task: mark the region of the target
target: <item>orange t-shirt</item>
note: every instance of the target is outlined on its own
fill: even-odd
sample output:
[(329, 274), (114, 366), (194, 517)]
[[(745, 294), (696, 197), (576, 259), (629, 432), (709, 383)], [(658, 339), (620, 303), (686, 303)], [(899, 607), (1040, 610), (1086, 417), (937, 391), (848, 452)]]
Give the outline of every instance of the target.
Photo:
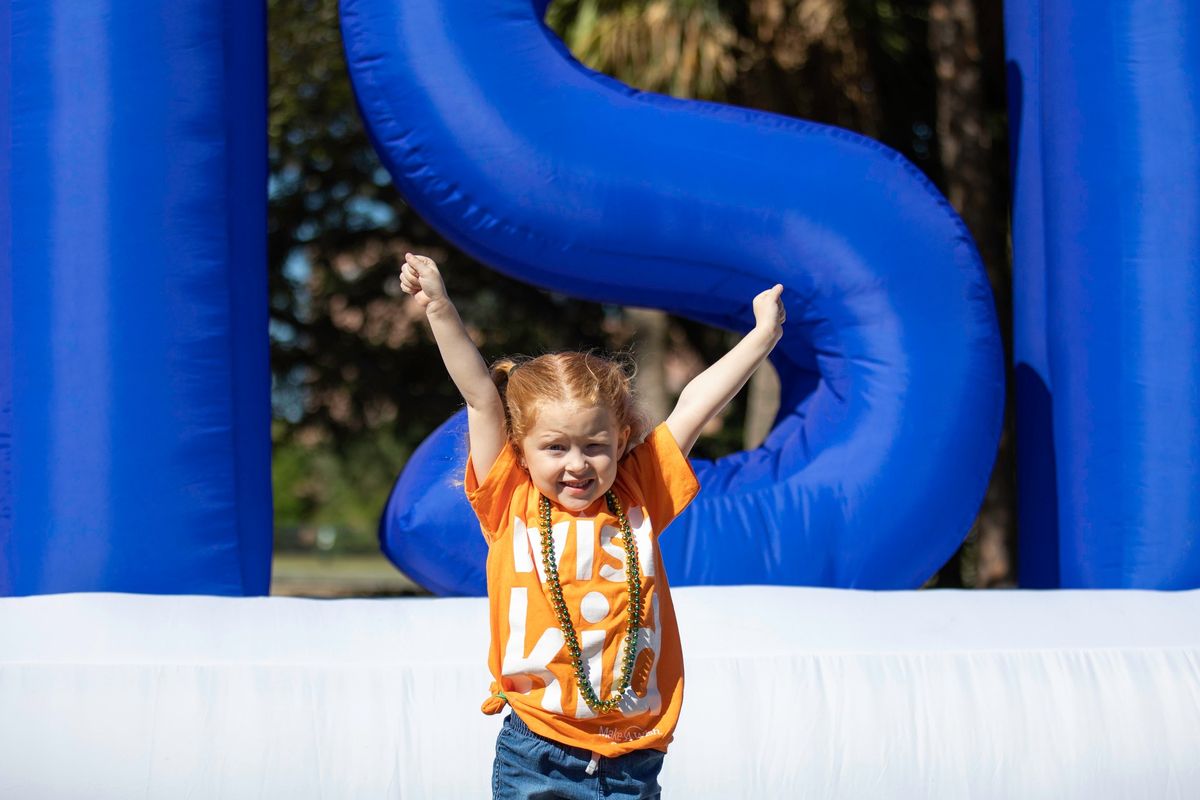
[[(466, 493), (489, 543), (486, 569), (490, 611), (491, 641), (488, 661), (494, 680), (482, 710), (492, 715), (503, 709), (499, 691), (530, 729), (554, 740), (611, 757), (647, 747), (666, 751), (679, 716), (683, 692), (683, 663), (673, 606), (657, 540), (659, 535), (700, 490), (695, 474), (664, 423), (621, 459), (613, 489), (624, 509), (637, 547), (643, 611), (630, 690), (618, 709), (598, 716), (583, 700), (554, 610), (542, 560), (538, 510), (539, 492), (518, 462), (511, 447), (505, 446), (480, 485), (469, 457), (466, 469)], [(599, 698), (607, 700), (620, 677), (629, 599), (625, 569), (626, 553), (618, 521), (603, 497), (574, 515), (552, 503), (551, 531), (562, 593), (578, 638), (586, 671)]]

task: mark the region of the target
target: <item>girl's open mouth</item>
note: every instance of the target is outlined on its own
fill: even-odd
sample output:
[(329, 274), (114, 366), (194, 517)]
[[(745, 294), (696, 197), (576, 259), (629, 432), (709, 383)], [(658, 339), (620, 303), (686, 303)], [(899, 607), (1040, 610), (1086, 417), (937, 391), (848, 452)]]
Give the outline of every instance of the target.
[(561, 484), (564, 488), (565, 493), (572, 496), (582, 496), (588, 493), (594, 483), (594, 479), (584, 479), (586, 480), (566, 481), (562, 481)]

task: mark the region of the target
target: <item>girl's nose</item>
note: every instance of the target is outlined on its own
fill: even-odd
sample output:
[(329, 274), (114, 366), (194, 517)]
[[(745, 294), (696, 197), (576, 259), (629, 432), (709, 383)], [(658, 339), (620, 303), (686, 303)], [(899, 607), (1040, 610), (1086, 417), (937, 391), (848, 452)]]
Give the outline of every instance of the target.
[(583, 469), (586, 465), (583, 455), (582, 450), (573, 447), (568, 454), (567, 463), (567, 469), (574, 471)]

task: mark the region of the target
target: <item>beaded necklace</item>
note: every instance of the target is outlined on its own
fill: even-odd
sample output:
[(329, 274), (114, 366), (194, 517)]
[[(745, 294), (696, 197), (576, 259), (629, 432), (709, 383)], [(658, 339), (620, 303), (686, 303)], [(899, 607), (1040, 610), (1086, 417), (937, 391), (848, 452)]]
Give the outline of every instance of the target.
[(545, 572), (550, 584), (552, 604), (564, 635), (582, 697), (591, 709), (598, 714), (614, 711), (630, 686), (642, 613), (638, 553), (628, 520), (614, 492), (610, 490), (605, 493), (609, 511), (618, 517), (625, 545), (629, 596), (626, 641), (620, 680), (609, 699), (600, 700), (585, 671), (578, 639), (563, 597), (551, 535), (551, 502), (543, 495), (539, 495), (539, 509), (542, 556)]

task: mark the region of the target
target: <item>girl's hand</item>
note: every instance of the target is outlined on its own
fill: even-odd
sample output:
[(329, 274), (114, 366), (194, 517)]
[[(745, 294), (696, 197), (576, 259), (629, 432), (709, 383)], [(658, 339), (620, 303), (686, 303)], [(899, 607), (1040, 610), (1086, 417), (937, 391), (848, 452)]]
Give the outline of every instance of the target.
[(430, 305), (447, 299), (445, 287), (438, 268), (433, 260), (425, 256), (405, 253), (405, 262), (400, 270), (401, 288), (406, 293), (412, 295), (422, 309), (428, 310)]
[(753, 299), (753, 311), (755, 316), (756, 330), (762, 330), (768, 333), (774, 341), (778, 341), (782, 336), (782, 326), (786, 319), (786, 310), (781, 298), (783, 287), (780, 283), (760, 293)]

